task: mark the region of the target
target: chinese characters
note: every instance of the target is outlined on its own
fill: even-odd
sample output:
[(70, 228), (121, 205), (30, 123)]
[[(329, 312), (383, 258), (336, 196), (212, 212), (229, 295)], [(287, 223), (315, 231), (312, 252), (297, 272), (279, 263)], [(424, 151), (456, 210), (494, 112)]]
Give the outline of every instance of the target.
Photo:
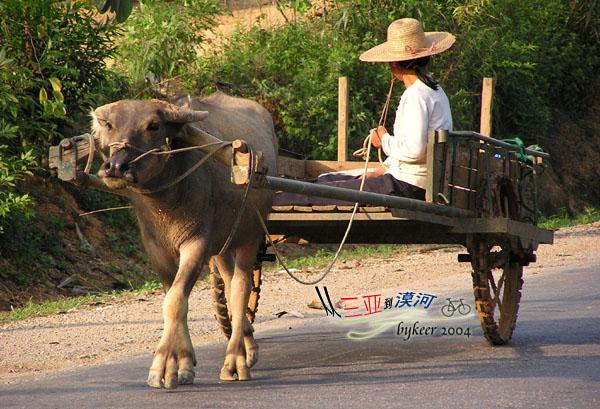
[(352, 318), (371, 315), (383, 312), (384, 310), (418, 308), (428, 309), (437, 297), (436, 295), (426, 293), (410, 291), (398, 292), (395, 297), (383, 297), (383, 309), (382, 306), (382, 295), (381, 293), (339, 298), (341, 302), (338, 307), (341, 312), (336, 311), (336, 306), (332, 302), (328, 292), (327, 287), (323, 287), (324, 299), (318, 286), (315, 289), (320, 300), (327, 315), (340, 318)]

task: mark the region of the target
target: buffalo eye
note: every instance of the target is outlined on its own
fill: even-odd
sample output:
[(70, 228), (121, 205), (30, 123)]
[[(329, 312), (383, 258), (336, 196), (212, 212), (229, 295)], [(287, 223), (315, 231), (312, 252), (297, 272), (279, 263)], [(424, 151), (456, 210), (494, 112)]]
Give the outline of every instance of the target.
[(105, 121), (105, 125), (103, 126), (105, 126), (107, 130), (112, 130), (113, 127), (111, 123), (107, 121)]
[(160, 126), (161, 125), (157, 122), (152, 122), (147, 126), (147, 130), (150, 131), (155, 131), (159, 130)]

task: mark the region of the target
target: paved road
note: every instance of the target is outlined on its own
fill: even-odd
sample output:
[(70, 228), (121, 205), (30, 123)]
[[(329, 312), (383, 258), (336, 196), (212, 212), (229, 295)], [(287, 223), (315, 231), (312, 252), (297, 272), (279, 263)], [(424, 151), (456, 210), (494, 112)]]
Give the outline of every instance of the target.
[[(398, 408), (402, 407), (451, 408), (600, 408), (600, 265), (589, 265), (545, 271), (526, 280), (517, 331), (510, 346), (492, 348), (485, 342), (479, 329), (475, 337), (421, 337), (405, 342), (391, 329), (379, 337), (359, 342), (347, 339), (345, 329), (332, 325), (331, 319), (305, 320), (291, 329), (257, 334), (261, 350), (261, 359), (253, 372), (254, 381), (242, 383), (219, 383), (217, 379), (225, 345), (198, 346), (199, 365), (195, 384), (170, 391), (148, 389), (144, 383), (150, 357), (63, 372), (33, 380), (0, 386), (0, 408), (113, 408), (188, 408)], [(475, 318), (459, 325), (477, 325)]]

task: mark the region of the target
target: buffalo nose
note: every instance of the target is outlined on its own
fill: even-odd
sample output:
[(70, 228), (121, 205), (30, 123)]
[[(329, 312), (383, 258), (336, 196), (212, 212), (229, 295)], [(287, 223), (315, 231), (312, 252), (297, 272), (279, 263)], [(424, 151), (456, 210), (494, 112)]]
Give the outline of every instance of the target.
[(123, 177), (125, 173), (129, 168), (128, 163), (128, 155), (123, 151), (119, 151), (114, 154), (107, 160), (101, 165), (101, 169), (106, 177)]

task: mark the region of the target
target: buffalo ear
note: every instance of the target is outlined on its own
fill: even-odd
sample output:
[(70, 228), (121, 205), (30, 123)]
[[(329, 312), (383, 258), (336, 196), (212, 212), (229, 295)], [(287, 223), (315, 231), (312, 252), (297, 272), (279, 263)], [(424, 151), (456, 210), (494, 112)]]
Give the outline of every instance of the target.
[(182, 124), (195, 122), (204, 120), (208, 117), (209, 113), (206, 111), (199, 111), (195, 110), (185, 107), (179, 107), (170, 103), (163, 111), (166, 121), (176, 123)]
[(103, 157), (107, 155), (109, 151), (109, 147), (105, 145), (105, 139), (99, 136), (102, 135), (101, 131), (105, 128), (106, 124), (107, 118), (111, 109), (116, 103), (111, 103), (99, 107), (95, 109), (90, 109), (91, 125), (91, 132), (94, 137), (99, 143), (100, 151)]
[(93, 133), (98, 134), (105, 122), (109, 112), (112, 107), (116, 103), (110, 103), (112, 104), (107, 104), (99, 107), (90, 111), (90, 115), (92, 120), (91, 127)]

